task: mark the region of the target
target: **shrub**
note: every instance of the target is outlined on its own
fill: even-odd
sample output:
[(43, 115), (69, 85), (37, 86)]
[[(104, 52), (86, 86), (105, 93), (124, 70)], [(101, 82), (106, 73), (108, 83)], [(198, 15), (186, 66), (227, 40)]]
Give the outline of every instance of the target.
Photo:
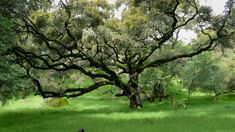
[(46, 105), (53, 107), (59, 107), (68, 106), (69, 104), (68, 100), (65, 98), (48, 98), (44, 99), (44, 100), (43, 104)]

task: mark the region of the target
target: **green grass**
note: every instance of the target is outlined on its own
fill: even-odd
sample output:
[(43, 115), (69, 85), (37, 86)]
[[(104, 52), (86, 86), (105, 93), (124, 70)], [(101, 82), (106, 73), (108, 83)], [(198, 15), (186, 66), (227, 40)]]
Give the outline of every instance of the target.
[(41, 105), (42, 101), (41, 97), (31, 97), (26, 101), (12, 101), (6, 106), (0, 107), (0, 132), (75, 132), (80, 128), (84, 128), (88, 132), (235, 132), (235, 96), (228, 96), (222, 97), (216, 102), (212, 102), (210, 97), (204, 95), (192, 97), (188, 105), (188, 109), (185, 111), (181, 109), (174, 111), (169, 101), (152, 103), (144, 102), (144, 108), (141, 110), (130, 110), (128, 107), (128, 101), (124, 98), (118, 99), (108, 94), (98, 97), (96, 93), (73, 99), (69, 99), (70, 105), (62, 108), (52, 108)]

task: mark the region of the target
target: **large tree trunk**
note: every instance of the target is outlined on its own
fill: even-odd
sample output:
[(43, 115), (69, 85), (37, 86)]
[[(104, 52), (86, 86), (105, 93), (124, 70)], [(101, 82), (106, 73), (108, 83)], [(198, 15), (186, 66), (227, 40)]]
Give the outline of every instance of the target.
[(141, 89), (138, 85), (138, 74), (136, 73), (132, 73), (134, 74), (130, 74), (130, 78), (128, 83), (133, 89), (133, 91), (131, 95), (129, 95), (130, 104), (130, 108), (135, 109), (140, 109), (142, 108), (142, 104), (141, 97), (140, 95), (142, 90)]
[(130, 102), (130, 108), (135, 109), (141, 109), (142, 108), (142, 104), (141, 99), (139, 94), (137, 95), (133, 95), (129, 98)]
[(133, 94), (129, 96), (130, 104), (130, 108), (135, 109), (141, 109), (143, 107), (140, 94), (141, 92), (141, 90), (138, 86), (136, 89), (136, 93), (133, 93)]

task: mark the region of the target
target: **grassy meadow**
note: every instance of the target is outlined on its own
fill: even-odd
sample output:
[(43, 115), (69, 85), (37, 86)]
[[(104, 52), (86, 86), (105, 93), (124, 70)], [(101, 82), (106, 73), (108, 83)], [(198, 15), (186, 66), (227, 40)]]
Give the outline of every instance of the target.
[(70, 105), (68, 106), (57, 108), (53, 108), (48, 106), (42, 105), (43, 99), (37, 96), (31, 96), (24, 100), (10, 101), (6, 106), (0, 106), (0, 132), (76, 132), (80, 128), (84, 128), (88, 132), (235, 132), (235, 98), (233, 95), (220, 97), (218, 101), (213, 102), (210, 96), (204, 94), (204, 95), (195, 94), (187, 105), (188, 109), (185, 111), (182, 109), (173, 110), (172, 105), (170, 101), (157, 102), (153, 103), (144, 102), (144, 108), (140, 110), (130, 110), (128, 106), (128, 100), (125, 98), (117, 98), (110, 94), (100, 94), (103, 92), (98, 90), (90, 94), (85, 95), (81, 97), (70, 99), (69, 100)]

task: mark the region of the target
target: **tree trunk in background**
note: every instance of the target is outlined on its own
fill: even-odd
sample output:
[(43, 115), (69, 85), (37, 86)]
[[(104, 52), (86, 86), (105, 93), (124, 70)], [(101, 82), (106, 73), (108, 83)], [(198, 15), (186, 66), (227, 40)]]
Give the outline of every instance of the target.
[(188, 89), (188, 102), (190, 99), (191, 91), (191, 87), (192, 87), (191, 85)]
[(165, 98), (165, 94), (162, 82), (158, 80), (155, 84), (153, 89), (151, 97), (150, 97), (152, 102), (154, 102), (155, 99), (158, 98), (160, 102), (161, 101), (162, 101), (163, 98)]

